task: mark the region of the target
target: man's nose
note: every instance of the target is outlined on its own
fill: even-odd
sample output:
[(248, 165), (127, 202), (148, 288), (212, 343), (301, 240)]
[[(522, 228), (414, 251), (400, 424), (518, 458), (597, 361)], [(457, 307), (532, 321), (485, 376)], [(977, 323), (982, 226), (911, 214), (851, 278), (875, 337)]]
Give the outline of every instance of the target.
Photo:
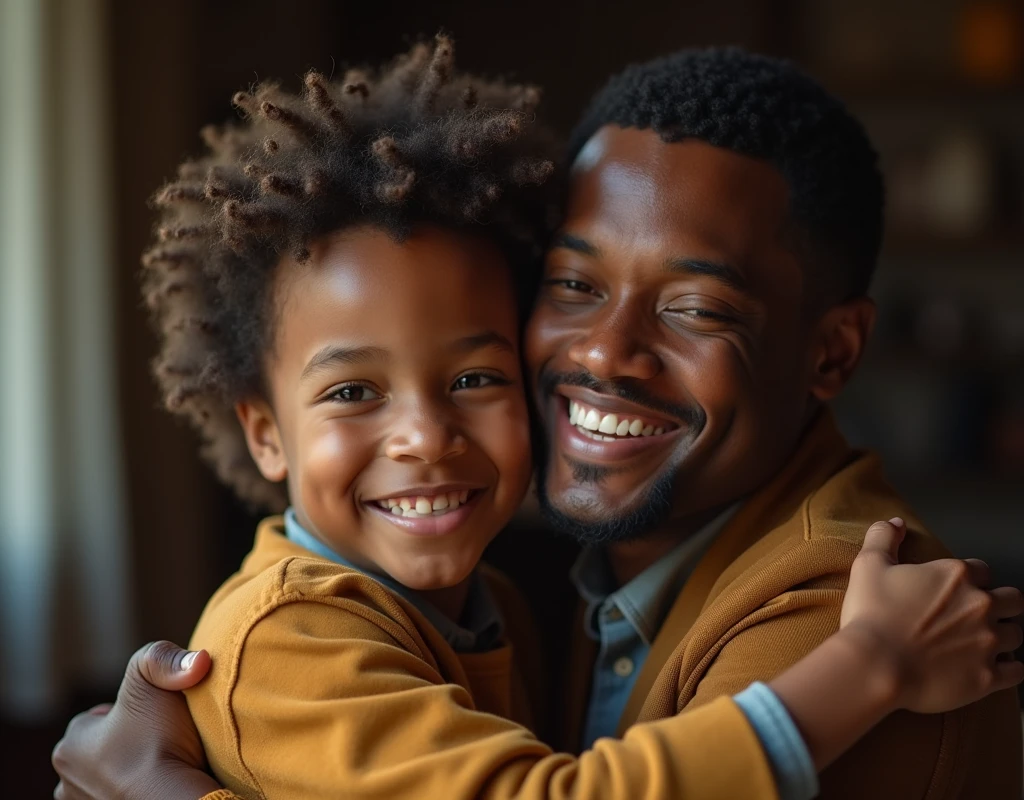
[(467, 445), (465, 438), (447, 410), (424, 404), (402, 409), (403, 417), (386, 443), (385, 450), (387, 456), (395, 460), (414, 460), (432, 464), (465, 452)]
[(626, 377), (642, 380), (654, 378), (661, 370), (661, 359), (653, 352), (645, 338), (646, 326), (636, 313), (625, 307), (608, 308), (569, 349), (569, 358), (599, 379), (608, 380)]

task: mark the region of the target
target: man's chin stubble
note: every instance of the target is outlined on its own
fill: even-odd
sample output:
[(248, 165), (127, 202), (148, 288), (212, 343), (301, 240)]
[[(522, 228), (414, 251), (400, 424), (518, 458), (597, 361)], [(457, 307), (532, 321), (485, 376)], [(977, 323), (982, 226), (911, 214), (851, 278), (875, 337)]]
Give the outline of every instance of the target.
[[(549, 458), (540, 459), (536, 484), (537, 497), (544, 519), (557, 533), (569, 536), (586, 546), (611, 544), (639, 539), (659, 528), (671, 514), (674, 491), (674, 471), (670, 469), (659, 475), (640, 500), (633, 503), (632, 508), (617, 515), (608, 515), (598, 518), (602, 511), (594, 504), (577, 501), (574, 508), (563, 510), (556, 507), (548, 494)], [(570, 464), (575, 484), (599, 488), (602, 480), (615, 472), (607, 468), (573, 461)]]

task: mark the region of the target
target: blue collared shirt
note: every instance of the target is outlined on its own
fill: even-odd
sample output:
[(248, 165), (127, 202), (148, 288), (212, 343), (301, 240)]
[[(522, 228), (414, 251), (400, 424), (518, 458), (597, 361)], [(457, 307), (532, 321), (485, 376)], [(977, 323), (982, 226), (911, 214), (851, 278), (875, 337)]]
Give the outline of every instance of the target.
[(504, 629), (504, 622), (499, 608), (484, 578), (476, 571), (472, 574), (464, 612), (459, 624), (452, 621), (418, 593), (387, 575), (369, 572), (357, 566), (330, 548), (301, 525), (298, 521), (293, 509), (289, 508), (284, 514), (285, 532), (288, 539), (315, 554), (368, 576), (382, 584), (411, 603), (442, 635), (455, 652), (483, 652), (494, 648), (500, 642)]
[[(600, 644), (592, 673), (591, 692), (584, 725), (581, 747), (588, 750), (598, 738), (614, 736), (626, 703), (655, 638), (673, 602), (699, 560), (735, 512), (736, 506), (727, 510), (619, 589), (602, 548), (587, 548), (580, 556), (571, 572), (572, 580), (585, 603), (584, 626), (588, 636)], [(817, 793), (817, 773), (800, 733), (779, 698), (765, 684), (755, 684), (733, 698), (747, 717), (764, 747), (776, 778), (781, 800), (807, 800)]]

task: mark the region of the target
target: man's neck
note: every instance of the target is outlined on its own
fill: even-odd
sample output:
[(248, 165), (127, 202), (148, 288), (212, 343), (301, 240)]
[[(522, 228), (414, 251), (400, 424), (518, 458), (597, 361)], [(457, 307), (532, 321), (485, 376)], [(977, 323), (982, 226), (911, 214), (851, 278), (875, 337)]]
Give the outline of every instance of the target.
[(680, 519), (672, 519), (656, 531), (640, 538), (611, 544), (607, 549), (608, 561), (618, 587), (624, 586), (670, 552), (678, 545), (698, 532), (718, 515), (723, 509), (716, 509)]

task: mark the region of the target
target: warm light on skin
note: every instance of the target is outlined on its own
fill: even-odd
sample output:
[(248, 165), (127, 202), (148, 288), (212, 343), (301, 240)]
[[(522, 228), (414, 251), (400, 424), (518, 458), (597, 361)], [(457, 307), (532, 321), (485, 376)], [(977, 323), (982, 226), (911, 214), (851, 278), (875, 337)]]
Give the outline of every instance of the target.
[[(791, 243), (787, 185), (781, 173), (770, 164), (695, 140), (667, 144), (653, 131), (605, 126), (588, 142), (574, 165), (566, 218), (545, 263), (545, 282), (526, 333), (527, 360), (536, 385), (543, 387), (545, 373), (591, 376), (597, 386), (560, 388), (536, 398), (550, 444), (545, 488), (551, 507), (584, 523), (622, 517), (644, 503), (659, 478), (674, 475), (671, 523), (662, 528), (676, 538), (694, 527), (690, 522), (749, 493), (781, 468), (818, 402), (837, 392), (855, 366), (867, 334), (869, 314), (844, 310), (822, 317), (804, 312), (807, 277)], [(648, 404), (652, 411), (677, 409), (676, 429), (640, 442), (589, 442), (567, 422), (570, 398), (614, 413), (622, 403), (617, 393), (631, 394), (637, 405), (625, 407), (626, 416)]]
[[(415, 590), (433, 590), (459, 585), (469, 576), (489, 542), (513, 515), (527, 489), (530, 473), (528, 422), (520, 365), (515, 295), (505, 259), (496, 247), (485, 239), (433, 227), (420, 227), (402, 243), (376, 228), (349, 229), (318, 241), (306, 266), (287, 262), (279, 270), (273, 293), (279, 305), (274, 345), (265, 367), (271, 402), (254, 400), (237, 407), (253, 456), (267, 479), (288, 481), (290, 497), (300, 522), (332, 549), (369, 570), (384, 573)], [(445, 486), (473, 492), (452, 530), (454, 514), (398, 523), (375, 502)]]

